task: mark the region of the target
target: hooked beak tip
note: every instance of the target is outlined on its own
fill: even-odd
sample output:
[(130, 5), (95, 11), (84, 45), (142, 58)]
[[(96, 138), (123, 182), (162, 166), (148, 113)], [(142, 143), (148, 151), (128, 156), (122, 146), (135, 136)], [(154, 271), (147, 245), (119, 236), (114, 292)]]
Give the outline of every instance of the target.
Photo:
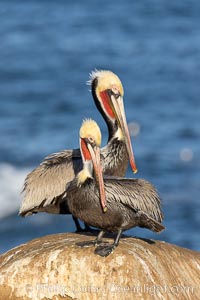
[(103, 209), (103, 212), (106, 213), (107, 212), (107, 208), (106, 205)]
[(132, 169), (132, 171), (135, 175), (138, 171), (137, 166), (136, 167), (135, 161), (133, 158), (130, 162), (130, 163)]

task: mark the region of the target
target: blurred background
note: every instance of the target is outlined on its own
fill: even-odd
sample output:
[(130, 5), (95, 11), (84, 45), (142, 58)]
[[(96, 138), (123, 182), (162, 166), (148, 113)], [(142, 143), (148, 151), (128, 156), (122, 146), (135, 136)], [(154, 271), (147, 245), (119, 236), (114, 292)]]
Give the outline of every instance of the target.
[[(124, 99), (138, 170), (137, 177), (146, 178), (156, 186), (162, 196), (166, 230), (160, 236), (143, 229), (133, 229), (126, 233), (147, 238), (158, 239), (200, 251), (200, 228), (200, 141), (200, 31), (199, 20), (200, 2), (195, 0), (159, 1), (152, 0), (146, 1), (106, 1), (80, 0), (74, 1), (0, 0), (0, 17), (1, 21), (0, 32), (0, 211), (0, 253), (36, 237), (59, 232), (74, 231), (75, 229), (71, 216), (60, 216), (41, 214), (25, 218), (17, 216), (22, 197), (20, 193), (25, 177), (46, 155), (65, 149), (78, 148), (78, 131), (84, 117), (92, 117), (99, 123), (103, 134), (103, 145), (107, 140), (107, 129), (102, 118), (95, 107), (89, 88), (86, 84), (90, 72), (96, 68), (112, 70), (121, 78), (125, 91)], [(127, 173), (127, 177), (134, 177), (129, 169)]]

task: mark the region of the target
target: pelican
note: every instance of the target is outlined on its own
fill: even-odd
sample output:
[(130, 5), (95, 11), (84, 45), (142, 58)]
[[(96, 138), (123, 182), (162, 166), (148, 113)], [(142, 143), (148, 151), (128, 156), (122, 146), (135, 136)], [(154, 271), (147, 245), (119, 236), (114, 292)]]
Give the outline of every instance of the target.
[[(98, 227), (101, 231), (95, 241), (83, 242), (79, 243), (78, 246), (99, 245), (95, 250), (96, 254), (103, 256), (108, 256), (118, 245), (122, 232), (136, 226), (147, 228), (155, 232), (160, 232), (165, 228), (161, 223), (163, 219), (163, 215), (161, 209), (161, 202), (158, 193), (152, 184), (143, 179), (133, 179), (110, 177), (103, 178), (100, 162), (100, 152), (99, 148), (101, 143), (101, 132), (96, 122), (92, 120), (85, 120), (80, 129), (80, 147), (83, 163), (83, 169), (77, 175), (68, 185), (66, 190), (69, 209), (73, 215), (91, 226)], [(116, 232), (117, 236), (113, 244), (109, 245), (101, 245), (103, 235), (106, 231), (111, 232)]]
[[(101, 162), (103, 166), (103, 173), (114, 176), (124, 176), (129, 162), (134, 173), (138, 172), (137, 171), (129, 133), (126, 118), (123, 100), (124, 93), (122, 83), (117, 75), (110, 71), (99, 71), (95, 70), (90, 75), (89, 85), (90, 84), (95, 104), (102, 115), (107, 125), (109, 134), (107, 145), (101, 149)], [(67, 196), (65, 192), (67, 183), (74, 179), (77, 174), (82, 168), (82, 162), (80, 149), (73, 150), (65, 150), (48, 156), (30, 173), (26, 177), (23, 188), (23, 199), (19, 214), (22, 216), (27, 216), (39, 212), (43, 212), (61, 214), (69, 214), (67, 201), (60, 201)], [(78, 231), (81, 230), (78, 220), (74, 219)]]

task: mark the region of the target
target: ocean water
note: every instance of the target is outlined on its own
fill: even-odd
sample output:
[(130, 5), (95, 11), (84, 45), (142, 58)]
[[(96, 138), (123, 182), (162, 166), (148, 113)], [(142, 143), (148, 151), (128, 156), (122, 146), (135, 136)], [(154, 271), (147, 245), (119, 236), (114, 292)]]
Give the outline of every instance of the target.
[[(15, 0), (11, 1), (1, 0), (0, 5), (0, 37), (0, 199), (0, 253), (34, 238), (58, 232), (75, 231), (71, 216), (59, 216), (43, 214), (22, 218), (17, 215), (22, 197), (20, 193), (26, 175), (48, 154), (62, 150), (78, 147), (78, 131), (84, 117), (92, 117), (98, 122), (102, 130), (104, 145), (107, 139), (107, 129), (93, 102), (92, 97), (86, 82), (91, 71), (95, 69), (108, 69), (117, 73), (123, 82), (125, 93), (124, 99), (138, 170), (137, 177), (146, 178), (154, 184), (162, 196), (166, 230), (159, 236), (143, 229), (133, 229), (126, 233), (142, 237), (159, 239), (195, 250), (200, 251), (200, 198), (200, 48), (200, 35), (199, 18), (200, 2), (195, 0), (169, 1), (110, 1), (102, 0), (99, 7), (99, 2), (90, 0), (82, 1), (41, 1), (37, 0), (23, 1)], [(126, 177), (133, 177), (129, 168)]]

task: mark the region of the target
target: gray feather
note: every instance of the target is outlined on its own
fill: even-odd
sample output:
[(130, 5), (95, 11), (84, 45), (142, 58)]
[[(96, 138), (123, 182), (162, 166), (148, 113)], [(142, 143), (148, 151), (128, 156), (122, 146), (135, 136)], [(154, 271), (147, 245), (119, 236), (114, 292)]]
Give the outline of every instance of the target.
[[(80, 149), (76, 149), (72, 150), (66, 150), (48, 155), (41, 163), (41, 164), (28, 174), (25, 180), (22, 192), (23, 194), (23, 199), (19, 214), (23, 216), (29, 215), (35, 212), (43, 211), (51, 213), (60, 213), (59, 203), (66, 197), (66, 186), (78, 173), (82, 168), (82, 162)], [(128, 165), (128, 157), (126, 147), (124, 141), (118, 141), (116, 138), (112, 138), (106, 146), (101, 149), (101, 154), (102, 158), (101, 161), (104, 173), (110, 175), (124, 176)]]
[(111, 199), (117, 198), (117, 201), (120, 201), (124, 205), (136, 211), (141, 211), (145, 212), (149, 214), (149, 216), (153, 218), (159, 222), (161, 222), (163, 218), (163, 215), (161, 211), (161, 201), (157, 191), (153, 185), (147, 181), (143, 179), (137, 179), (117, 178), (113, 178), (105, 177), (105, 186), (107, 193), (106, 195), (108, 203)]

